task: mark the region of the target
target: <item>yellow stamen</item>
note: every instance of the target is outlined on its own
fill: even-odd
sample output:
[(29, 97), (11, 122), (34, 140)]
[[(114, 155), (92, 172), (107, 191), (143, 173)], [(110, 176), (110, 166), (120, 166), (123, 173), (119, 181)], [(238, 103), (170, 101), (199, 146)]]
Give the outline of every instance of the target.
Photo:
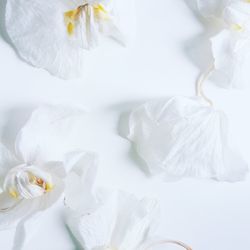
[(16, 198), (18, 198), (18, 193), (14, 188), (10, 188), (9, 191), (9, 195), (10, 193), (11, 197)]
[(67, 31), (68, 35), (73, 35), (74, 34), (75, 26), (72, 22), (69, 22), (67, 26)]
[[(243, 27), (241, 25), (237, 24), (232, 24), (231, 28), (236, 31), (240, 31), (239, 32), (243, 31)], [(249, 1), (250, 3), (250, 0)]]
[(46, 192), (48, 192), (52, 190), (53, 188), (53, 184), (51, 183), (46, 183), (45, 188)]
[(97, 4), (93, 6), (96, 11), (105, 12), (103, 13), (108, 14), (107, 10), (106, 10), (102, 4)]
[(64, 19), (66, 24), (67, 30), (68, 35), (73, 35), (75, 30), (75, 23), (78, 18), (82, 8), (83, 7), (79, 7), (73, 10), (68, 11), (64, 13)]
[(101, 18), (105, 20), (108, 20), (109, 18), (108, 12), (102, 4), (95, 4), (94, 6), (93, 4), (94, 14), (97, 18)]

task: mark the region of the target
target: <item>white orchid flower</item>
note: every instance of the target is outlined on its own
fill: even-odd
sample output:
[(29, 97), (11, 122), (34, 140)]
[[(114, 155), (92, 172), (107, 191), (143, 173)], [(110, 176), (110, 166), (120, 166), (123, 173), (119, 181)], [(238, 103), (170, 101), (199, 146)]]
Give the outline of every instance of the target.
[(222, 87), (229, 88), (234, 87), (239, 88), (249, 83), (248, 81), (249, 75), (249, 70), (248, 66), (250, 62), (250, 1), (246, 0), (226, 0), (222, 1), (210, 0), (197, 0), (199, 9), (202, 14), (207, 17), (213, 18), (218, 21), (221, 27), (221, 31), (211, 39), (212, 47), (212, 52), (214, 60), (214, 68), (217, 74), (214, 74), (214, 78)]
[[(18, 134), (15, 144), (16, 152), (12, 152), (0, 143), (0, 229), (6, 229), (17, 226), (21, 230), (25, 229), (25, 224), (27, 220), (35, 216), (38, 212), (42, 212), (52, 206), (59, 198), (64, 190), (65, 164), (64, 160), (70, 146), (69, 136), (72, 136), (72, 129), (76, 128), (76, 124), (82, 111), (72, 108), (68, 108), (61, 106), (42, 106), (33, 112), (30, 118)], [(14, 243), (17, 249), (21, 249), (26, 239), (21, 237), (26, 233), (20, 233), (17, 228), (16, 237), (20, 240)]]
[(55, 0), (52, 2), (45, 2), (41, 0), (8, 0), (6, 8), (6, 28), (10, 38), (17, 51), (22, 58), (29, 63), (37, 67), (46, 69), (54, 75), (66, 79), (80, 76), (83, 69), (83, 63), (84, 59), (87, 55), (84, 49), (90, 49), (96, 47), (101, 39), (108, 37), (113, 38), (121, 44), (126, 45), (133, 39), (134, 33), (134, 0)]
[(210, 178), (222, 181), (238, 181), (243, 179), (248, 169), (246, 162), (242, 159), (240, 155), (231, 148), (228, 141), (228, 123), (226, 115), (213, 107), (205, 105), (200, 98), (175, 97), (151, 101), (136, 108), (132, 112), (129, 119), (129, 131), (128, 138), (133, 142), (138, 153), (147, 165), (148, 171), (151, 175), (161, 174), (167, 179), (174, 179), (184, 177)]
[(66, 221), (69, 228), (84, 250), (153, 250), (153, 246), (158, 244), (171, 243), (177, 244), (185, 248), (191, 250), (186, 245), (180, 242), (172, 241), (158, 241), (156, 244), (150, 237), (150, 232), (153, 227), (153, 223), (158, 213), (158, 205), (156, 201), (152, 199), (146, 198), (139, 200), (134, 196), (120, 191), (109, 191), (106, 189), (95, 187), (94, 182), (96, 176), (97, 164), (97, 160), (95, 154), (90, 153), (86, 153), (82, 155), (81, 159), (69, 174), (67, 178), (65, 195), (66, 215)]

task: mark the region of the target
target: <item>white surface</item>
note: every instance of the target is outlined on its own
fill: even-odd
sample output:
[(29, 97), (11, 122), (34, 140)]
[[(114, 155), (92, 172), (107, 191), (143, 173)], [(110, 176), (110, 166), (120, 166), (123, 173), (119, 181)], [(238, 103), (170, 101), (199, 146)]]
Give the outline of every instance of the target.
[[(83, 148), (98, 152), (100, 156), (100, 168), (98, 180), (101, 185), (124, 189), (140, 196), (149, 195), (158, 197), (162, 206), (161, 224), (160, 232), (168, 238), (180, 239), (192, 246), (194, 250), (250, 250), (250, 201), (249, 197), (250, 183), (249, 176), (246, 181), (234, 184), (200, 180), (185, 180), (169, 183), (163, 183), (156, 179), (150, 179), (140, 170), (141, 163), (136, 157), (128, 141), (119, 136), (118, 129), (121, 120), (119, 116), (135, 105), (149, 99), (175, 94), (192, 95), (194, 91), (194, 82), (200, 71), (199, 67), (205, 69), (210, 60), (207, 50), (208, 42), (201, 23), (183, 0), (154, 0), (137, 0), (138, 35), (135, 47), (127, 50), (116, 48), (110, 51), (93, 51), (94, 56), (89, 63), (87, 77), (72, 81), (63, 81), (52, 76), (42, 69), (36, 69), (21, 61), (16, 55), (14, 51), (4, 39), (0, 36), (0, 126), (3, 142), (8, 143), (14, 140), (16, 131), (20, 128), (32, 109), (40, 103), (63, 102), (81, 104), (91, 111), (86, 118), (86, 125), (83, 129)], [(206, 91), (219, 108), (223, 109), (229, 116), (232, 128), (237, 135), (239, 146), (243, 154), (250, 160), (249, 150), (250, 142), (250, 121), (248, 108), (250, 104), (250, 92), (249, 88), (243, 91), (226, 91), (218, 88), (208, 81)], [(76, 248), (63, 223), (62, 205), (58, 204), (45, 215), (27, 250), (70, 250)], [(0, 248), (4, 250), (10, 250), (13, 231), (0, 232)], [(1, 34), (3, 34), (3, 12), (4, 0), (0, 4), (0, 16)]]

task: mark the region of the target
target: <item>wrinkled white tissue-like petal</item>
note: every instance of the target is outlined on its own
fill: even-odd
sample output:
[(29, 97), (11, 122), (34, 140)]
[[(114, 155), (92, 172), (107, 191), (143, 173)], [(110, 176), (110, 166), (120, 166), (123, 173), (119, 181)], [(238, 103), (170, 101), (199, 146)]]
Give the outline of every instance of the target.
[(123, 192), (119, 192), (117, 197), (119, 206), (118, 208), (116, 222), (111, 241), (111, 246), (116, 246), (120, 249), (125, 250), (137, 250), (142, 243), (147, 239), (149, 230), (153, 223), (157, 214), (158, 210), (158, 205), (155, 200), (146, 198), (139, 200), (134, 196)]
[[(72, 170), (67, 181), (65, 196), (65, 202), (67, 207), (66, 212), (66, 222), (75, 237), (85, 250), (103, 250), (107, 247), (124, 250), (137, 250), (139, 246), (147, 235), (158, 208), (156, 201), (148, 199), (139, 200), (132, 195), (121, 192), (107, 190), (93, 187), (96, 173), (96, 156), (91, 153), (85, 153), (82, 158)], [(82, 196), (75, 194), (79, 189), (82, 190)], [(88, 203), (94, 204), (91, 209)]]
[(67, 10), (67, 6), (62, 0), (55, 0), (49, 3), (39, 0), (8, 0), (6, 8), (6, 23), (7, 31), (11, 39), (19, 54), (24, 60), (33, 65), (40, 68), (44, 68), (54, 75), (67, 79), (77, 77), (81, 74), (83, 67), (84, 51), (69, 39), (68, 39), (65, 26), (63, 13)]
[(219, 76), (218, 85), (227, 88), (240, 88), (248, 84), (250, 56), (250, 40), (243, 37), (239, 38), (237, 34), (233, 31), (227, 30), (223, 30), (218, 34), (211, 39), (212, 47), (212, 51), (214, 59), (214, 65), (216, 72)]
[(220, 17), (223, 11), (226, 6), (231, 0), (197, 0), (197, 5), (199, 10), (203, 16), (208, 17)]
[[(77, 239), (84, 249), (89, 250), (93, 250), (99, 247), (109, 246), (110, 241), (114, 228), (116, 220), (117, 206), (117, 200), (115, 194), (109, 194), (106, 198), (106, 196), (102, 197), (102, 201), (99, 203), (97, 208), (85, 214), (85, 210), (80, 214), (73, 210), (68, 210), (67, 219), (67, 224), (75, 237)], [(81, 199), (86, 199), (83, 195)]]
[(137, 250), (142, 242), (144, 241), (153, 219), (157, 207), (155, 201), (148, 199), (138, 200), (132, 195), (121, 192), (113, 192), (107, 191), (106, 195), (102, 195), (106, 192), (102, 191), (99, 201), (98, 207), (88, 213), (79, 214), (71, 210), (68, 212), (67, 223), (72, 232), (76, 238), (86, 250), (91, 250), (98, 249), (103, 250), (107, 247), (124, 250)]
[(135, 145), (137, 151), (141, 158), (146, 162), (149, 172), (152, 174), (162, 173), (167, 177), (190, 177), (213, 178), (222, 181), (238, 181), (243, 179), (247, 171), (247, 164), (228, 146), (228, 122), (225, 114), (209, 106), (205, 106), (199, 98), (173, 97), (168, 99), (151, 101), (135, 109), (131, 114), (129, 123), (130, 131), (128, 137)]
[(232, 25), (238, 25), (243, 28), (241, 32), (244, 33), (248, 32), (248, 36), (249, 36), (250, 28), (250, 3), (249, 3), (245, 1), (234, 1), (225, 8), (223, 12), (223, 20), (227, 23), (229, 27), (232, 27)]
[(79, 109), (61, 106), (44, 105), (34, 111), (30, 118), (18, 134), (16, 141), (16, 151), (25, 162), (34, 162), (63, 161), (66, 153), (75, 150), (76, 145), (74, 144), (77, 137), (76, 131), (79, 131), (81, 125), (81, 120), (83, 112)]
[[(67, 30), (64, 19), (65, 12), (76, 8), (89, 1), (67, 1), (55, 0), (47, 3), (41, 0), (8, 0), (6, 8), (6, 26), (8, 34), (15, 48), (22, 59), (36, 67), (45, 69), (54, 75), (66, 79), (80, 77), (84, 68), (84, 60), (86, 56), (86, 52), (81, 48), (88, 48), (98, 44), (97, 38), (99, 31), (92, 21), (90, 24), (91, 30), (91, 34), (84, 32), (86, 24), (84, 15), (81, 16), (79, 27), (76, 27), (76, 39), (71, 37), (67, 34)], [(124, 32), (125, 37), (133, 33), (134, 27), (131, 18), (134, 20), (134, 6), (130, 4), (133, 0), (124, 1), (122, 0), (113, 0), (116, 2), (124, 2), (122, 7), (120, 3), (116, 6), (125, 8), (124, 10), (114, 9), (115, 15), (121, 15), (115, 20), (122, 34)], [(100, 2), (109, 5), (110, 1), (98, 1), (93, 2)], [(86, 38), (90, 35), (90, 44), (88, 46)], [(124, 5), (125, 1), (129, 4)], [(133, 9), (129, 9), (131, 5)], [(92, 17), (93, 20), (93, 12)]]
[(66, 179), (66, 184), (67, 188), (65, 190), (65, 202), (70, 208), (78, 213), (83, 213), (84, 210), (86, 214), (89, 210), (93, 210), (96, 206), (97, 202), (95, 196), (93, 192), (93, 187), (95, 180), (97, 172), (97, 156), (93, 153), (88, 153), (82, 152), (77, 155), (78, 159), (74, 166), (68, 175)]

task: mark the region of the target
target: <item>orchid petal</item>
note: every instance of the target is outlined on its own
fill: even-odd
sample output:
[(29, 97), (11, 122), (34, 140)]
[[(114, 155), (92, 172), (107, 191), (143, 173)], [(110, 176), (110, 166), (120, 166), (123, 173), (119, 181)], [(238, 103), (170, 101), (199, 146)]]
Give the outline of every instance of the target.
[(27, 216), (28, 216), (39, 209), (39, 204), (38, 199), (28, 200), (15, 200), (15, 198), (10, 198), (13, 199), (12, 201), (6, 197), (9, 195), (5, 193), (1, 193), (0, 198), (1, 200), (4, 199), (4, 203), (1, 204), (0, 219), (0, 230), (1, 230), (13, 227), (17, 225), (17, 223)]
[(77, 147), (76, 143), (78, 135), (74, 133), (80, 125), (82, 111), (78, 109), (61, 106), (42, 106), (33, 112), (30, 118), (18, 134), (16, 141), (16, 148), (17, 154), (19, 154), (26, 163), (31, 163), (51, 161), (63, 161), (65, 154), (73, 150)]
[(225, 88), (240, 88), (248, 83), (249, 70), (250, 56), (249, 48), (250, 44), (249, 40), (244, 38), (239, 39), (239, 38), (234, 32), (227, 30), (223, 30), (217, 35), (211, 39), (212, 45), (212, 49), (214, 60), (214, 65), (216, 72), (217, 76), (215, 77), (219, 85)]
[(118, 192), (118, 205), (119, 203), (118, 212), (118, 216), (117, 214), (115, 229), (114, 229), (111, 241), (111, 246), (116, 246), (122, 250), (137, 250), (140, 244), (142, 244), (146, 239), (154, 218), (158, 209), (157, 201), (145, 198), (143, 200), (139, 200), (132, 195), (126, 194), (122, 192)]
[[(67, 223), (69, 227), (76, 239), (77, 239), (84, 249), (89, 250), (97, 249), (100, 247), (101, 249), (106, 246), (109, 246), (110, 240), (115, 224), (116, 220), (117, 206), (117, 198), (115, 193), (105, 195), (102, 195), (102, 200), (96, 209), (88, 212), (89, 213), (82, 212), (84, 213), (77, 213), (73, 210), (68, 210)], [(83, 195), (81, 199), (86, 199)]]
[(222, 181), (238, 181), (243, 179), (248, 169), (246, 162), (237, 153), (232, 150), (228, 142), (228, 122), (225, 114), (210, 107), (204, 105), (199, 98), (175, 97), (164, 100), (157, 100), (146, 103), (133, 111), (130, 117), (130, 131), (129, 138), (135, 145), (138, 153), (142, 159), (146, 162), (148, 169), (151, 174), (155, 174), (160, 173), (166, 176), (166, 178), (173, 177), (189, 177), (212, 178)]
[(219, 0), (221, 1), (215, 0), (197, 0), (197, 2), (198, 8), (202, 15), (206, 17), (221, 17), (223, 11), (226, 6), (230, 1), (231, 0)]
[(93, 209), (96, 205), (96, 200), (95, 196), (93, 192), (93, 187), (95, 180), (97, 172), (97, 157), (94, 153), (89, 153), (81, 152), (78, 156), (78, 161), (74, 165), (74, 166), (68, 175), (66, 179), (65, 201), (67, 206), (74, 210), (82, 213), (84, 211), (86, 212)]
[(233, 2), (226, 7), (223, 12), (223, 18), (225, 22), (229, 25), (229, 28), (234, 28), (237, 24), (238, 28), (238, 31), (241, 31), (246, 32), (246, 31), (250, 32), (250, 4), (246, 2), (242, 1), (236, 1), (238, 2)]
[(39, 0), (28, 1), (26, 0), (8, 0), (6, 8), (6, 25), (8, 34), (22, 59), (39, 68), (43, 68), (47, 70), (52, 74), (65, 79), (79, 77), (82, 71), (85, 54), (74, 42), (69, 40), (65, 31), (65, 24), (63, 18), (63, 12), (68, 10), (64, 3), (60, 0), (55, 0), (48, 4), (44, 4), (44, 2)]

